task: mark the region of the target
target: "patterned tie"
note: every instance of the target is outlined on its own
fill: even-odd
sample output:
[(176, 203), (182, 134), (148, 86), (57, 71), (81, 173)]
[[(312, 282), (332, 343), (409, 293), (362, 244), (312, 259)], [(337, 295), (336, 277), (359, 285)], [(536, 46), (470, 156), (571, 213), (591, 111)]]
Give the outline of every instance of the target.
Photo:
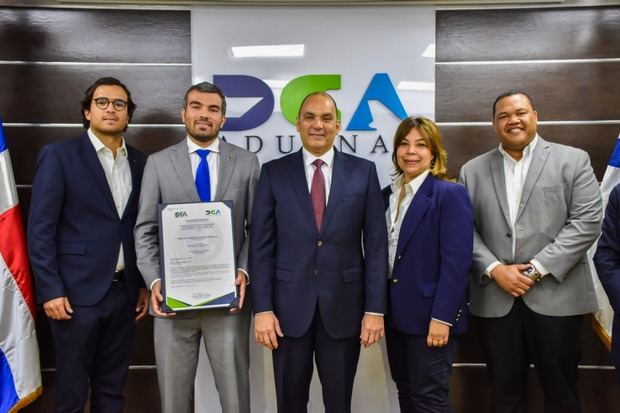
[(325, 194), (325, 183), (323, 174), (320, 166), (325, 163), (320, 159), (316, 159), (312, 164), (315, 166), (315, 170), (312, 181), (310, 195), (314, 212), (315, 219), (318, 231), (322, 230), (321, 229), (326, 203)]
[(199, 155), (201, 159), (196, 172), (195, 182), (198, 193), (201, 201), (211, 201), (210, 179), (210, 175), (208, 163), (206, 158), (210, 151), (206, 149), (200, 149), (195, 151), (197, 155)]

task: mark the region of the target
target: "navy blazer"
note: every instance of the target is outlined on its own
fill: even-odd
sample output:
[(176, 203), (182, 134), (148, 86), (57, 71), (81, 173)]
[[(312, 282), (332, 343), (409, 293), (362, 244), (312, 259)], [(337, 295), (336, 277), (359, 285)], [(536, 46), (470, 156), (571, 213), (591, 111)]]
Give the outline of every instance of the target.
[(387, 239), (380, 188), (374, 164), (370, 161), (335, 151), (331, 186), (321, 231), (316, 228), (301, 151), (267, 163), (263, 166), (254, 199), (250, 233), (250, 272), (252, 283), (254, 312), (274, 311), (284, 334), (291, 337), (301, 337), (311, 325), (317, 306), (327, 331), (332, 338), (358, 337), (364, 312), (386, 313)]
[[(427, 335), (431, 317), (452, 324), (451, 334), (458, 334), (466, 331), (468, 296), (467, 290), (473, 250), (473, 218), (471, 202), (465, 188), (458, 184), (439, 179), (429, 174), (416, 193), (403, 219), (399, 235), (395, 260), (389, 284), (390, 319), (393, 326), (402, 332), (413, 335)], [(390, 185), (383, 190), (385, 207), (389, 209)]]
[(620, 370), (620, 339), (615, 339), (620, 337), (620, 292), (620, 184), (611, 191), (605, 213), (605, 217), (602, 226), (602, 233), (599, 239), (597, 248), (594, 258), (594, 263), (600, 280), (607, 295), (614, 312), (612, 331), (612, 358), (617, 370)]
[(34, 275), (38, 302), (42, 303), (58, 297), (67, 296), (71, 304), (87, 306), (96, 304), (107, 292), (112, 282), (121, 243), (123, 248), (127, 289), (131, 303), (137, 302), (138, 289), (145, 284), (137, 269), (133, 232), (137, 213), (138, 197), (146, 158), (142, 153), (127, 145), (128, 157), (132, 180), (132, 190), (122, 217), (118, 216), (113, 197), (100, 162), (88, 135), (85, 133), (78, 137), (46, 146), (39, 153), (33, 183), (29, 217), (28, 234), (29, 256)]

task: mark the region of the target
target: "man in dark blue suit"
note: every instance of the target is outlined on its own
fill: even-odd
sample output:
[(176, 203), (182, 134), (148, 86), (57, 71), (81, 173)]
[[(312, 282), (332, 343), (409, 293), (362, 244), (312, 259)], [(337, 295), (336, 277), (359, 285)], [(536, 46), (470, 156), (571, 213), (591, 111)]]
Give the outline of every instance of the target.
[(350, 413), (352, 389), (361, 345), (368, 346), (380, 339), (384, 332), (383, 315), (386, 309), (387, 237), (383, 214), (383, 203), (374, 163), (334, 150), (333, 141), (340, 128), (336, 105), (332, 97), (325, 93), (312, 93), (302, 101), (296, 125), (303, 144), (303, 150), (264, 164), (255, 194), (250, 237), (250, 269), (254, 302), (255, 340), (273, 351), (273, 358), (278, 410), (282, 413), (306, 412), (314, 356), (322, 386), (326, 413)]
[(137, 270), (133, 234), (145, 157), (142, 153), (127, 145), (122, 136), (136, 107), (127, 88), (116, 78), (101, 78), (87, 89), (82, 104), (83, 125), (89, 130), (81, 136), (44, 147), (39, 154), (33, 183), (28, 232), (29, 255), (35, 278), (37, 298), (49, 318), (56, 352), (56, 412), (83, 412), (90, 384), (92, 412), (110, 413), (123, 411), (124, 399), (123, 393), (132, 347), (134, 321), (143, 317), (147, 313), (148, 301), (142, 278)]
[(607, 206), (605, 212), (605, 217), (602, 226), (602, 233), (599, 239), (596, 252), (594, 256), (594, 261), (598, 275), (614, 311), (614, 315), (612, 329), (612, 359), (615, 366), (618, 380), (620, 380), (620, 338), (620, 300), (620, 185), (616, 185), (610, 193)]

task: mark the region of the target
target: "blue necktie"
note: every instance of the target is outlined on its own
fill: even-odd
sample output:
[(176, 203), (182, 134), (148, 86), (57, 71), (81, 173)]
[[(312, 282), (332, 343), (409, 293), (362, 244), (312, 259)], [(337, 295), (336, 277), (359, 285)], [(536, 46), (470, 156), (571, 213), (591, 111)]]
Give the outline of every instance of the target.
[(196, 172), (195, 182), (198, 193), (201, 201), (211, 201), (210, 179), (210, 175), (208, 163), (206, 158), (210, 151), (206, 149), (199, 149), (201, 150), (196, 150), (196, 154), (200, 156), (201, 159)]

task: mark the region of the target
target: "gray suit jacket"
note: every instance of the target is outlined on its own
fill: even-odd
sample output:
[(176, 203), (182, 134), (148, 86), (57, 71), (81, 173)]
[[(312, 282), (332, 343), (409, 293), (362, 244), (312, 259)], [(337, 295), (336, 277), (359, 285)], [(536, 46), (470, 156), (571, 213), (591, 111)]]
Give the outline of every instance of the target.
[[(138, 216), (134, 232), (136, 245), (137, 264), (148, 288), (157, 279), (161, 277), (159, 255), (158, 227), (157, 204), (163, 203), (200, 202), (192, 172), (186, 139), (150, 156), (147, 161), (143, 177), (139, 205)], [(248, 269), (248, 243), (247, 230), (250, 220), (254, 191), (260, 172), (258, 160), (255, 154), (220, 140), (220, 160), (219, 177), (214, 200), (232, 200), (234, 205), (233, 215), (234, 243), (238, 268)]]
[[(460, 181), (466, 186), (473, 204), (474, 218), (474, 254), (470, 287), (470, 311), (475, 315), (483, 317), (501, 317), (509, 312), (515, 299), (502, 289), (483, 272), (495, 260), (505, 264), (526, 263), (535, 257), (550, 273), (528, 291), (523, 297), (525, 304), (536, 313), (552, 316), (565, 316), (589, 313), (597, 309), (597, 304), (592, 277), (586, 255), (587, 250), (598, 237), (602, 215), (602, 206), (599, 187), (586, 152), (572, 147), (551, 143), (539, 138), (524, 185), (513, 234), (510, 225), (502, 155), (497, 148), (466, 163), (461, 170)], [(512, 256), (512, 237), (516, 237), (515, 257)]]

